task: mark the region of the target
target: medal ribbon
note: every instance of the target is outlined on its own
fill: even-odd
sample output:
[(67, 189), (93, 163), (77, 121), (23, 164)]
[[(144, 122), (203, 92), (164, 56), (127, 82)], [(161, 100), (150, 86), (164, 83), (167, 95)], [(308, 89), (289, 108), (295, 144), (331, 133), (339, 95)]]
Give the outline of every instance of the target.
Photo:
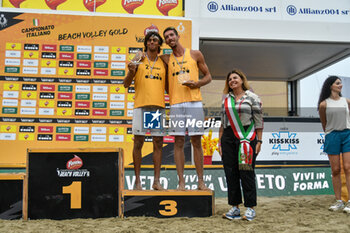
[(181, 65), (175, 55), (172, 53), (172, 54), (174, 57), (177, 63), (180, 68), (180, 72), (184, 72), (182, 70), (184, 58), (185, 57), (186, 47), (184, 50), (183, 58), (181, 62)]
[(149, 58), (146, 52), (146, 58), (147, 56), (148, 63), (150, 67), (150, 76), (152, 76), (152, 71), (154, 67), (156, 62), (157, 62), (158, 57), (158, 55), (154, 61), (153, 65), (151, 67), (151, 63)]

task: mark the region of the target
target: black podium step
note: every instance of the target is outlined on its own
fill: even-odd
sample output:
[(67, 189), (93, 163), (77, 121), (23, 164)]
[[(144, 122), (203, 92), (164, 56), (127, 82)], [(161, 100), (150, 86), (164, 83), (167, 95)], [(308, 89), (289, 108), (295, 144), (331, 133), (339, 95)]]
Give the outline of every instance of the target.
[(149, 190), (142, 191), (132, 190), (122, 190), (122, 201), (124, 217), (135, 216), (166, 217), (208, 217), (214, 215), (214, 192), (210, 190), (209, 191), (195, 190), (184, 191), (172, 190), (157, 191)]

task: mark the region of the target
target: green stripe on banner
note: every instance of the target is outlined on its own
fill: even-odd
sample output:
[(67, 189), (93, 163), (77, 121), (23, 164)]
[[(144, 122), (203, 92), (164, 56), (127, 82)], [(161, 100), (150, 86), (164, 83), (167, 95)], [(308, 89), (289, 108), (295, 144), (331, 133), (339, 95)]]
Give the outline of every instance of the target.
[[(331, 178), (331, 172), (330, 167), (309, 167), (305, 168), (289, 168), (267, 169), (256, 169), (256, 184), (258, 196), (283, 196), (306, 195), (329, 195), (333, 194), (333, 188)], [(224, 173), (223, 168), (215, 169), (204, 169), (204, 181), (208, 187), (215, 191), (215, 197), (227, 197), (227, 190), (226, 179)], [(161, 182), (165, 189), (176, 189), (178, 184), (176, 169), (161, 169)], [(197, 177), (195, 169), (185, 169), (184, 176), (186, 183), (186, 189), (197, 189)], [(150, 190), (154, 178), (153, 173), (153, 169), (142, 169), (141, 174), (141, 181), (144, 189)], [(135, 179), (134, 173), (133, 169), (125, 169), (125, 189), (132, 189)]]

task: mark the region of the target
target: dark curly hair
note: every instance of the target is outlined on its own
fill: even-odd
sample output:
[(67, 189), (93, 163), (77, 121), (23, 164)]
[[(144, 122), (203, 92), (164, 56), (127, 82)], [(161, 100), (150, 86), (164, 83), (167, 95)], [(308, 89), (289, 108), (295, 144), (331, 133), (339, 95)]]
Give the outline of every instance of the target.
[[(317, 109), (319, 109), (319, 107), (320, 103), (329, 97), (330, 97), (331, 93), (331, 87), (336, 80), (341, 79), (337, 76), (330, 76), (324, 81), (320, 94), (319, 98), (318, 103)], [(342, 96), (340, 92), (339, 94), (341, 96)]]
[(145, 37), (144, 43), (145, 49), (145, 53), (147, 50), (147, 43), (149, 39), (153, 36), (157, 37), (159, 40), (158, 54), (159, 52), (160, 54), (160, 47), (161, 47), (163, 43), (163, 39), (162, 38), (159, 34), (159, 33), (155, 31), (151, 31), (147, 33)]

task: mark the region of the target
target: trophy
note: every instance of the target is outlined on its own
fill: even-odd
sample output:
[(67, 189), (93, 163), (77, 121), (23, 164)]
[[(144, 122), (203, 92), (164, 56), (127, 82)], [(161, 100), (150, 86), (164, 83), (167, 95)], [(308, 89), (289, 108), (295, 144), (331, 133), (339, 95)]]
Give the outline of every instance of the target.
[(143, 54), (141, 51), (138, 51), (133, 57), (130, 62), (133, 64), (138, 65), (138, 64), (142, 64), (142, 63), (141, 61), (144, 55)]
[(190, 77), (189, 72), (184, 71), (186, 70), (181, 70), (178, 72), (177, 79), (178, 77), (178, 82), (179, 84), (183, 84), (190, 80)]

